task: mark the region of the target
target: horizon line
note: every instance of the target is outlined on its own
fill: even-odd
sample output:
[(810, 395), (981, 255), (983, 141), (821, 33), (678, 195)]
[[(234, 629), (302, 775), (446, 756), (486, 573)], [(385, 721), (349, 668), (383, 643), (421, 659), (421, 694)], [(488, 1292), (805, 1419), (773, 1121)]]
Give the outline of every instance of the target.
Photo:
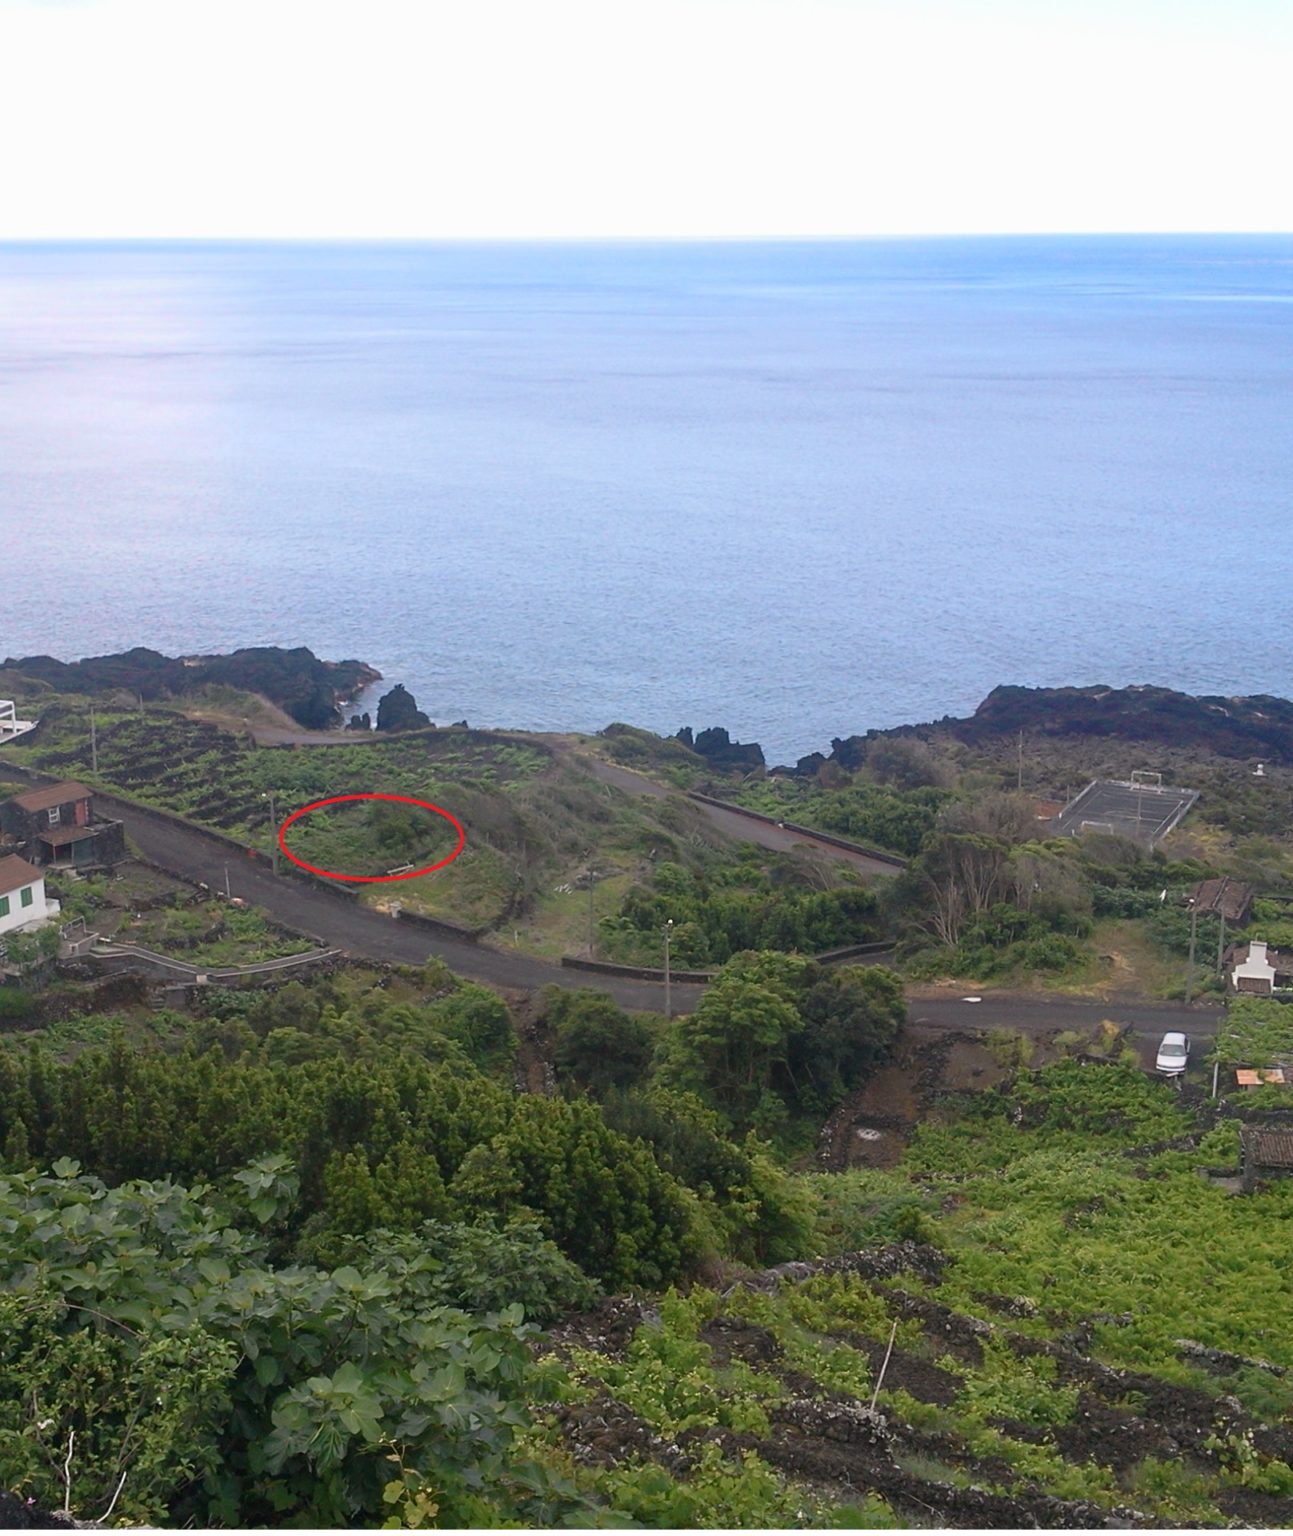
[(1293, 238), (1293, 227), (1281, 228), (1212, 229), (1200, 228), (1159, 229), (1041, 230), (1025, 229), (868, 232), (864, 233), (600, 234), (365, 234), (325, 232), (287, 235), (267, 233), (123, 234), (0, 234), (0, 246), (93, 245), (341, 244), (366, 245), (633, 245), (853, 244), (890, 241), (1026, 239)]

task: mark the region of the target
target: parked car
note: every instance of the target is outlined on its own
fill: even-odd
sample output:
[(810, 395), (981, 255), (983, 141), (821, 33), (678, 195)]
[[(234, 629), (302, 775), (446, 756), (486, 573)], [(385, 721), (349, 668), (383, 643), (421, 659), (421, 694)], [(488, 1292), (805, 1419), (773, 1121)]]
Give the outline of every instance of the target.
[(1172, 1075), (1182, 1074), (1186, 1069), (1189, 1053), (1189, 1041), (1186, 1035), (1180, 1032), (1168, 1032), (1163, 1037), (1158, 1049), (1155, 1065), (1157, 1071)]

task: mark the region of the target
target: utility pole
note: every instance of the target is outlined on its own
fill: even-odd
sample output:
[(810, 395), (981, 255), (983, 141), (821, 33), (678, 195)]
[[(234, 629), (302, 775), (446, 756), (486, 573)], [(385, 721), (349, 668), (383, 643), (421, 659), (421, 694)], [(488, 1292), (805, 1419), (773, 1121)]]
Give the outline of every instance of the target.
[(91, 742), (92, 754), (92, 768), (93, 774), (97, 778), (99, 772), (97, 754), (97, 733), (94, 707), (91, 705), (90, 714)]
[(595, 932), (594, 911), (593, 868), (590, 849), (588, 856), (587, 884), (588, 902), (588, 953), (590, 959), (594, 958), (594, 936)]
[(271, 789), (261, 799), (268, 799), (271, 825), (271, 846), (272, 872), (276, 877), (279, 872), (279, 864), (278, 853), (279, 849), (278, 836), (278, 825), (275, 804), (275, 791)]
[(1184, 1002), (1187, 1007), (1191, 1000), (1194, 974), (1197, 922), (1198, 911), (1193, 898), (1190, 899), (1190, 934), (1189, 957)]
[(1021, 727), (1018, 738), (1017, 790), (1022, 793), (1023, 759), (1023, 731)]
[(231, 900), (230, 882), (229, 875), (229, 868), (227, 862), (224, 866), (225, 886), (225, 892), (226, 900)]
[(671, 1000), (670, 987), (671, 983), (670, 962), (670, 943), (673, 920), (671, 919), (666, 922), (664, 929), (664, 987), (666, 1020), (671, 1018)]

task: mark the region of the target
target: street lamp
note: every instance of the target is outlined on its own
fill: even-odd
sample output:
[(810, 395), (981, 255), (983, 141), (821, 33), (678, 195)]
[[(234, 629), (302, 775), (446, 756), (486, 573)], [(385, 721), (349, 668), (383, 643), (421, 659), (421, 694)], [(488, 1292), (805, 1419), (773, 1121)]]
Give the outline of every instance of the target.
[(262, 794), (261, 798), (268, 801), (271, 826), (271, 845), (272, 873), (277, 876), (279, 871), (278, 848), (278, 826), (275, 803), (275, 791), (272, 789)]
[(671, 930), (674, 925), (672, 919), (666, 921), (663, 932), (664, 936), (664, 979), (665, 1013), (667, 1019), (671, 1018), (670, 976), (670, 950)]

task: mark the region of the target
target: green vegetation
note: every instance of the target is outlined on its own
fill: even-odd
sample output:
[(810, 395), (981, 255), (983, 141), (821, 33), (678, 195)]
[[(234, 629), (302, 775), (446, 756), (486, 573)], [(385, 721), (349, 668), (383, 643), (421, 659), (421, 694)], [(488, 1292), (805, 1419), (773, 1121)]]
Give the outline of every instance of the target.
[[(735, 1525), (743, 1528), (925, 1525), (1284, 1524), (1293, 1487), (1293, 1347), (1288, 1338), (1293, 1180), (1235, 1194), (1240, 1125), (1289, 1101), (1273, 1089), (1215, 1104), (1142, 1072), (1113, 1027), (1059, 1040), (1073, 1055), (1034, 1069), (1043, 1052), (998, 1031), (975, 1057), (996, 1088), (930, 1101), (897, 1166), (812, 1173), (822, 1122), (891, 1058), (906, 1018), (900, 979), (885, 969), (817, 965), (803, 951), (896, 933), (910, 973), (1077, 986), (1102, 977), (1105, 951), (1165, 992), (1180, 981), (1190, 937), (1184, 892), (1212, 871), (1280, 867), (1282, 827), (1256, 810), (1151, 855), (1117, 838), (1039, 839), (1030, 798), (1010, 792), (1017, 763), (976, 745), (901, 738), (851, 744), (794, 785), (751, 778), (738, 793), (764, 811), (904, 852), (911, 864), (897, 879), (867, 891), (802, 860), (719, 846), (685, 802), (623, 797), (527, 747), (460, 731), (308, 752), (232, 750), (233, 803), (187, 807), (254, 834), (261, 791), (325, 798), (363, 771), (454, 788), (483, 829), (455, 892), (554, 946), (595, 920), (600, 950), (650, 963), (671, 919), (674, 964), (722, 967), (693, 1014), (629, 1015), (600, 993), (553, 989), (516, 1007), (444, 970), (354, 969), (261, 992), (210, 989), (192, 1013), (81, 1009), (39, 1029), (32, 994), (0, 992), (0, 1344), (0, 1485), (90, 1518), (201, 1525)], [(276, 942), (252, 912), (213, 935), (223, 903), (181, 905), (140, 889), (137, 922), (179, 953)], [(1219, 1064), (1266, 1065), (1293, 1051), (1287, 1004), (1240, 998), (1214, 1050)], [(349, 858), (394, 859), (421, 835), (402, 808), (321, 819), (308, 834)], [(704, 762), (685, 744), (613, 727), (602, 750), (685, 781), (752, 752), (706, 731)], [(1267, 893), (1247, 934), (1283, 943), (1288, 906)], [(88, 883), (70, 895), (90, 915), (113, 904), (113, 886)], [(1201, 917), (1196, 932), (1200, 983), (1219, 932)], [(82, 750), (59, 720), (38, 751)], [(137, 760), (142, 783), (161, 794), (160, 767)], [(209, 792), (227, 791), (208, 758)]]
[(888, 1056), (906, 1014), (899, 978), (883, 968), (844, 967), (827, 970), (799, 957), (764, 953), (735, 956), (706, 991), (694, 1013), (679, 1020), (662, 1048), (664, 1080), (700, 1096), (740, 1131), (752, 1128), (772, 1134), (793, 1114), (821, 1115)]
[[(50, 1508), (67, 1506), (84, 1517), (185, 1525), (372, 1525), (391, 1512), (399, 1523), (494, 1524), (510, 1518), (542, 1524), (554, 1505), (569, 1517), (583, 1508), (578, 1497), (513, 1450), (530, 1374), (520, 1303), (470, 1316), (456, 1305), (465, 1255), (398, 1254), (328, 1271), (274, 1265), (265, 1233), (293, 1198), (295, 1177), (284, 1159), (265, 1159), (241, 1171), (220, 1194), (167, 1181), (131, 1181), (111, 1190), (64, 1160), (49, 1174), (0, 1176), (7, 1284), (0, 1296), (0, 1481)], [(525, 1231), (496, 1239), (496, 1250), (465, 1264), (467, 1276), (544, 1259), (542, 1240)]]
[[(1233, 1160), (1234, 1122), (1207, 1131), (1168, 1086), (1127, 1065), (1060, 1062), (967, 1102), (948, 1123), (921, 1127), (901, 1168), (812, 1176), (804, 1181), (816, 1204), (816, 1235), (806, 1250), (844, 1255), (772, 1283), (668, 1295), (619, 1356), (580, 1347), (568, 1350), (569, 1387), (581, 1401), (626, 1403), (664, 1444), (689, 1434), (752, 1439), (764, 1509), (785, 1508), (784, 1466), (822, 1471), (831, 1441), (784, 1437), (777, 1424), (809, 1395), (866, 1404), (876, 1390), (894, 1440), (885, 1454), (854, 1452), (848, 1486), (871, 1490), (867, 1523), (888, 1523), (878, 1494), (917, 1525), (966, 1487), (1002, 1497), (1022, 1525), (1030, 1498), (1047, 1497), (1200, 1525), (1282, 1524), (1293, 1448), (1293, 1349), (1278, 1326), (1290, 1299), (1285, 1230), (1293, 1216), (1293, 1183), (1241, 1198), (1201, 1179), (1194, 1165)], [(679, 1498), (687, 1483), (647, 1460), (631, 1462), (633, 1483)], [(851, 1270), (854, 1249), (912, 1240), (938, 1248), (892, 1249), (893, 1262)], [(1180, 1341), (1221, 1352), (1214, 1375), (1204, 1371)], [(587, 1484), (619, 1494), (622, 1470), (592, 1475)], [(905, 1505), (903, 1475), (922, 1480)], [(825, 1525), (840, 1519), (839, 1506), (815, 1515)], [(894, 1357), (878, 1379), (892, 1337)]]
[[(112, 1516), (170, 1524), (584, 1524), (739, 1521), (750, 1528), (968, 1522), (958, 1499), (998, 1499), (996, 1521), (1042, 1519), (1045, 1498), (1199, 1524), (1276, 1523), (1293, 1471), (1293, 1365), (1279, 1322), (1291, 1299), (1286, 1256), (1293, 1182), (1237, 1197), (1196, 1170), (1235, 1164), (1237, 1125), (1122, 1061), (1065, 1060), (1033, 1071), (997, 1042), (1014, 1076), (920, 1124), (898, 1168), (798, 1174), (779, 1150), (885, 1059), (903, 1014), (894, 976), (769, 952), (734, 956), (693, 1016), (674, 1020), (626, 1015), (602, 995), (552, 989), (527, 1016), (525, 1041), (548, 1042), (558, 1094), (515, 1094), (509, 1082), (524, 1044), (499, 998), (444, 971), (351, 971), (266, 992), (210, 991), (198, 1015), (161, 1014), (138, 1049), (103, 1017), (11, 1038), (0, 1063), (0, 1483), (60, 1508), (71, 1440), (71, 1507), (86, 1517)], [(884, 1420), (876, 1438), (839, 1439), (831, 1415), (862, 1426), (873, 1395)], [(602, 1307), (629, 1308), (627, 1330), (602, 1341)], [(640, 1299), (601, 1304), (599, 1294), (628, 1289)]]
[(861, 844), (905, 856), (915, 856), (934, 827), (938, 810), (951, 798), (946, 791), (926, 785), (903, 790), (893, 786), (859, 781), (834, 790), (778, 779), (742, 786), (735, 796), (736, 802), (752, 810), (851, 839)]
[(776, 949), (810, 954), (876, 939), (880, 933), (877, 897), (860, 885), (843, 884), (831, 889), (813, 888), (815, 872), (800, 861), (784, 856), (768, 855), (747, 845), (742, 858), (705, 869), (688, 869), (668, 860), (655, 865), (650, 883), (629, 890), (616, 916), (602, 918), (597, 930), (607, 957), (625, 963), (659, 965), (662, 929), (671, 920), (671, 950), (674, 965), (685, 968), (716, 967), (743, 950)]
[(309, 941), (275, 928), (261, 909), (236, 907), (220, 901), (208, 901), (199, 904), (161, 907), (124, 919), (111, 935), (115, 942), (135, 945), (199, 965), (224, 966), (244, 965), (307, 951), (313, 947)]
[(1264, 1068), (1293, 1061), (1293, 1006), (1278, 999), (1241, 995), (1233, 998), (1228, 1005), (1225, 1027), (1219, 1033), (1209, 1057), (1223, 1065)]

